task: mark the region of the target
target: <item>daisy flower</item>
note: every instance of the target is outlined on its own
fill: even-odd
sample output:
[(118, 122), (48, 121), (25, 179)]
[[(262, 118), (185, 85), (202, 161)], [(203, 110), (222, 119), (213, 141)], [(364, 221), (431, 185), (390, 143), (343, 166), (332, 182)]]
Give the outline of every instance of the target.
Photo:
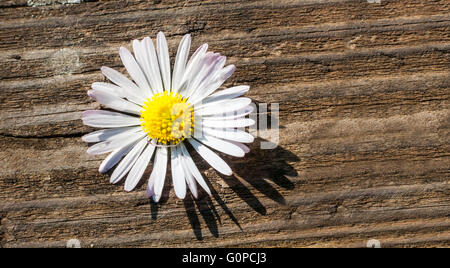
[(173, 185), (177, 197), (184, 199), (188, 188), (196, 199), (198, 195), (197, 183), (211, 196), (210, 190), (189, 153), (189, 147), (196, 151), (206, 162), (223, 175), (231, 175), (232, 171), (225, 161), (213, 150), (237, 157), (243, 157), (250, 149), (242, 143), (253, 143), (253, 137), (244, 128), (254, 124), (253, 120), (245, 117), (252, 112), (251, 100), (242, 96), (249, 90), (249, 86), (236, 86), (215, 92), (232, 74), (235, 69), (234, 65), (225, 66), (226, 57), (217, 53), (207, 52), (208, 44), (201, 45), (188, 60), (191, 40), (190, 35), (185, 35), (179, 45), (172, 73), (167, 42), (163, 33), (159, 32), (156, 39), (156, 50), (150, 37), (133, 41), (134, 56), (124, 47), (120, 47), (120, 57), (132, 81), (116, 70), (103, 66), (100, 71), (113, 83), (96, 82), (92, 84), (92, 90), (87, 91), (89, 96), (111, 110), (90, 110), (83, 112), (82, 119), (85, 125), (103, 129), (88, 134), (82, 137), (85, 142), (96, 143), (88, 148), (87, 153), (95, 155), (109, 153), (99, 167), (99, 172), (104, 173), (117, 164), (110, 178), (111, 183), (117, 183), (126, 176), (124, 187), (127, 192), (135, 188), (153, 157), (153, 168), (147, 184), (147, 196), (158, 202), (161, 197), (169, 162), (171, 167)]

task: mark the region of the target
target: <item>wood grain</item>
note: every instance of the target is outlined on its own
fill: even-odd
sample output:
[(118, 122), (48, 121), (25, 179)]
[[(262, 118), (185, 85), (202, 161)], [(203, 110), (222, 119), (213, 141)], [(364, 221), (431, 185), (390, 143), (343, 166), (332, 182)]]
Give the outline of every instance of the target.
[[(371, 4), (364, 0), (199, 1), (84, 1), (79, 4), (59, 4), (65, 1), (37, 1), (31, 6), (29, 1), (15, 0), (0, 4), (0, 211), (0, 246), (5, 247), (64, 247), (69, 239), (78, 238), (85, 247), (364, 247), (369, 239), (378, 239), (383, 247), (450, 247), (450, 0), (382, 0), (380, 4)], [(162, 203), (156, 205), (145, 198), (143, 181), (135, 192), (125, 193), (122, 184), (111, 186), (108, 175), (98, 174), (97, 169), (104, 156), (90, 156), (85, 153), (87, 146), (80, 137), (93, 129), (82, 125), (80, 118), (82, 110), (100, 108), (85, 94), (92, 82), (105, 80), (98, 69), (104, 65), (124, 71), (118, 53), (119, 46), (131, 46), (130, 40), (154, 35), (160, 30), (166, 32), (172, 57), (183, 34), (190, 33), (193, 37), (193, 49), (207, 41), (211, 50), (224, 54), (238, 69), (225, 86), (249, 84), (251, 89), (248, 95), (257, 103), (280, 103), (280, 144), (275, 150), (260, 150), (261, 138), (256, 139), (245, 158), (224, 157), (234, 171), (233, 177), (220, 176), (195, 156), (213, 191), (212, 198), (203, 193), (198, 200), (176, 198), (168, 179)], [(150, 167), (143, 177), (149, 177)]]

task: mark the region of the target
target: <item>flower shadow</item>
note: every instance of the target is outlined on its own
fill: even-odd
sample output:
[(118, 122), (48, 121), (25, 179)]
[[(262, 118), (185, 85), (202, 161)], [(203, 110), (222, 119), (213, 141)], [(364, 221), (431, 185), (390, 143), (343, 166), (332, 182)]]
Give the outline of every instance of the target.
[[(231, 190), (252, 209), (256, 212), (262, 215), (266, 215), (267, 211), (264, 205), (250, 188), (253, 188), (265, 196), (280, 204), (285, 204), (285, 200), (274, 184), (283, 189), (290, 190), (295, 187), (294, 183), (290, 181), (288, 177), (299, 175), (289, 162), (301, 161), (296, 155), (286, 150), (279, 146), (274, 149), (268, 150), (260, 149), (260, 143), (265, 140), (257, 138), (251, 146), (251, 151), (243, 158), (238, 160), (221, 155), (231, 166), (234, 172), (232, 176), (219, 175)], [(198, 199), (193, 199), (189, 194), (183, 202), (190, 223), (195, 236), (199, 240), (203, 240), (202, 227), (199, 216), (200, 214), (214, 238), (219, 236), (219, 230), (218, 226), (222, 224), (222, 220), (214, 205), (213, 200), (218, 204), (226, 215), (239, 229), (243, 231), (239, 221), (214, 187), (208, 180), (206, 180), (210, 188), (212, 193), (211, 197), (204, 193), (201, 194)], [(191, 153), (197, 164), (201, 159), (197, 154)], [(198, 166), (203, 173), (208, 167), (203, 164)]]
[(263, 215), (266, 215), (266, 209), (259, 200), (244, 183), (249, 185), (267, 197), (280, 204), (285, 204), (285, 200), (283, 196), (269, 181), (284, 189), (289, 190), (294, 189), (294, 184), (288, 178), (288, 176), (295, 176), (299, 175), (296, 171), (288, 162), (299, 161), (299, 158), (294, 154), (286, 150), (279, 146), (271, 150), (264, 150), (259, 148), (259, 144), (264, 140), (257, 138), (251, 147), (251, 151), (246, 155), (245, 159), (242, 163), (234, 162), (233, 167), (234, 174), (231, 176), (221, 176), (222, 178), (235, 193), (252, 208), (257, 212)]

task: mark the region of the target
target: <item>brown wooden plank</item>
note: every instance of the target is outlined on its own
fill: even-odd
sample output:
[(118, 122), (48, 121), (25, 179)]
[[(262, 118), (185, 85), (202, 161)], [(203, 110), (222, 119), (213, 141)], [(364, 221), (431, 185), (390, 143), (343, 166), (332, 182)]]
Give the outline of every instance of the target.
[[(383, 0), (380, 5), (361, 0), (253, 1), (87, 1), (77, 4), (57, 4), (63, 1), (37, 1), (27, 7), (27, 1), (4, 1), (0, 5), (0, 167), (0, 246), (5, 247), (64, 247), (69, 239), (78, 238), (85, 247), (365, 247), (369, 239), (379, 239), (383, 247), (450, 247), (450, 78), (450, 1)], [(158, 30), (166, 31), (172, 57), (182, 34), (192, 33), (193, 49), (206, 41), (212, 50), (224, 54), (238, 69), (225, 86), (247, 83), (252, 87), (248, 95), (257, 103), (280, 103), (280, 144), (275, 150), (260, 150), (260, 137), (251, 146), (251, 152), (243, 159), (223, 156), (235, 172), (232, 177), (220, 176), (195, 154), (195, 158), (213, 190), (212, 198), (202, 192), (199, 199), (177, 200), (168, 175), (163, 200), (159, 205), (150, 203), (144, 193), (146, 180), (150, 173), (150, 166), (137, 190), (126, 194), (121, 183), (111, 186), (108, 176), (96, 172), (104, 156), (90, 156), (85, 153), (88, 146), (79, 138), (93, 129), (83, 126), (79, 118), (83, 110), (100, 108), (85, 94), (92, 82), (105, 80), (98, 69), (104, 64), (124, 71), (117, 52), (120, 45), (129, 47), (132, 39), (155, 35)]]

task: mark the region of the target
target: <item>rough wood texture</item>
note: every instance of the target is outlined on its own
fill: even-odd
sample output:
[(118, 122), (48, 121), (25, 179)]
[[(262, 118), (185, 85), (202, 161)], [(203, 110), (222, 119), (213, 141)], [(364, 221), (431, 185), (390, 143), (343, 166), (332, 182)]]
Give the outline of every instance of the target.
[[(59, 4), (67, 1), (31, 1), (13, 0), (0, 3), (0, 223), (1, 247), (65, 246), (69, 239), (78, 238), (84, 247), (152, 246), (335, 247), (364, 246), (369, 239), (379, 239), (383, 247), (450, 246), (450, 0), (381, 0), (381, 4), (371, 4), (364, 0), (199, 1), (85, 1), (79, 4)], [(145, 197), (143, 184), (133, 193), (124, 193), (122, 185), (110, 185), (108, 175), (97, 174), (97, 168), (104, 156), (95, 157), (85, 154), (86, 146), (79, 137), (93, 129), (81, 125), (80, 115), (83, 110), (98, 107), (86, 94), (92, 82), (104, 80), (98, 68), (104, 64), (122, 70), (117, 47), (130, 44), (131, 39), (155, 36), (160, 29), (167, 34), (172, 56), (182, 35), (192, 33), (194, 48), (206, 41), (212, 50), (228, 56), (229, 62), (237, 65), (237, 71), (226, 85), (251, 84), (250, 97), (257, 102), (280, 103), (280, 146), (273, 150), (259, 150), (260, 138), (253, 143), (251, 153), (243, 159), (227, 158), (236, 174), (232, 177), (220, 177), (206, 165), (201, 165), (214, 191), (212, 199), (203, 194), (199, 200), (176, 200), (172, 190), (160, 205), (152, 204)]]

